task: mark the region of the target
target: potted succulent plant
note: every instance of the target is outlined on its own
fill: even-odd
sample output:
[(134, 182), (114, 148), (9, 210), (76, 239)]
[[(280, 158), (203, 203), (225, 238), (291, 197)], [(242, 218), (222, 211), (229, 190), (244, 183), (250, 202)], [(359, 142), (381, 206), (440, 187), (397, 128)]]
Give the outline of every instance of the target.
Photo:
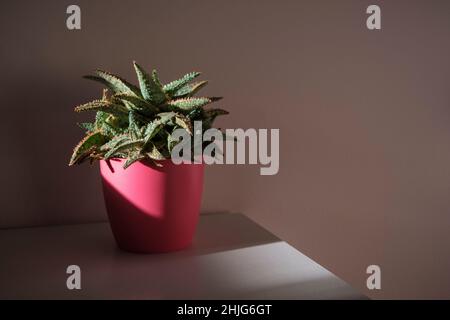
[(164, 252), (182, 249), (191, 243), (198, 219), (202, 194), (204, 165), (195, 163), (175, 165), (170, 159), (172, 149), (178, 142), (172, 135), (174, 130), (182, 128), (192, 135), (194, 121), (201, 121), (203, 130), (210, 129), (215, 118), (228, 112), (221, 109), (204, 109), (205, 106), (221, 98), (215, 97), (193, 97), (199, 90), (206, 85), (207, 81), (192, 82), (201, 74), (193, 71), (179, 79), (164, 85), (160, 82), (156, 70), (149, 74), (134, 61), (134, 66), (140, 86), (134, 85), (119, 77), (105, 71), (97, 70), (94, 75), (85, 78), (97, 81), (106, 86), (100, 99), (80, 105), (75, 108), (75, 112), (96, 111), (95, 122), (79, 124), (87, 133), (74, 149), (69, 165), (79, 164), (87, 160), (93, 161), (99, 160), (105, 202), (110, 224), (118, 246), (124, 250), (143, 253)]

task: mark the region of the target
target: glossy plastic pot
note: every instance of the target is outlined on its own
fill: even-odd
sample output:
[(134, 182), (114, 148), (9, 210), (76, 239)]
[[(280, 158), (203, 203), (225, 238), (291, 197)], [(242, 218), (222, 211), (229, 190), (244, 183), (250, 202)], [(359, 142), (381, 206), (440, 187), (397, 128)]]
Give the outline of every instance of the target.
[(123, 250), (142, 253), (154, 253), (175, 251), (185, 248), (191, 244), (198, 221), (202, 195), (203, 183), (204, 164), (185, 164), (175, 165), (169, 160), (161, 161), (162, 167), (158, 167), (147, 161), (136, 162), (126, 169), (123, 169), (124, 160), (120, 159), (100, 160), (100, 167), (105, 203), (112, 231), (119, 247)]

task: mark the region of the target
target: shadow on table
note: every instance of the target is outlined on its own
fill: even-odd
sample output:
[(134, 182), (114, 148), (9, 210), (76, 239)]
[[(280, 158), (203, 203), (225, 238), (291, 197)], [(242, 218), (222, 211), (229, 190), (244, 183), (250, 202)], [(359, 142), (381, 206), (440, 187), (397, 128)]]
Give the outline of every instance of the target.
[[(143, 256), (157, 256), (159, 260), (165, 256), (170, 257), (197, 256), (244, 248), (281, 241), (281, 240), (242, 214), (232, 213), (212, 213), (201, 215), (193, 242), (190, 247), (183, 250), (169, 253), (153, 254), (148, 254)], [(116, 247), (116, 254), (135, 255), (141, 255), (123, 251)]]
[(200, 221), (195, 238), (190, 250), (194, 251), (197, 254), (207, 254), (249, 247), (281, 241), (281, 240), (268, 231), (257, 224), (242, 214), (229, 213), (227, 214), (212, 214), (204, 215)]

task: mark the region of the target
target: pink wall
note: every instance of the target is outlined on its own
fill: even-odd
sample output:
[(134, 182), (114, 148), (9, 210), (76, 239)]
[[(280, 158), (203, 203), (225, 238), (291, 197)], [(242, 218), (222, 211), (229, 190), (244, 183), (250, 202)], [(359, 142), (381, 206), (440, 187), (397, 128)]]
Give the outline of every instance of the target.
[[(105, 220), (97, 167), (82, 166), (70, 169), (66, 165), (72, 146), (82, 135), (74, 123), (83, 119), (72, 112), (72, 106), (98, 96), (101, 88), (79, 77), (99, 67), (133, 78), (131, 61), (135, 59), (147, 68), (157, 66), (163, 79), (169, 80), (184, 72), (200, 69), (211, 82), (207, 93), (226, 96), (221, 105), (233, 113), (217, 123), (223, 127), (280, 128), (280, 173), (275, 176), (260, 176), (257, 166), (219, 166), (207, 168), (203, 212), (230, 211), (243, 212), (361, 290), (365, 288), (365, 268), (372, 263), (382, 267), (382, 291), (365, 293), (375, 297), (450, 298), (450, 200), (450, 110), (449, 105), (450, 1), (343, 1), (107, 1), (77, 1), (82, 10), (82, 31), (65, 30), (65, 9), (70, 2), (43, 2), (15, 1), (4, 5), (1, 15), (2, 109), (4, 122), (0, 128), (4, 146), (0, 227), (11, 227)], [(365, 8), (374, 2), (382, 7), (382, 31), (368, 31), (365, 27)]]

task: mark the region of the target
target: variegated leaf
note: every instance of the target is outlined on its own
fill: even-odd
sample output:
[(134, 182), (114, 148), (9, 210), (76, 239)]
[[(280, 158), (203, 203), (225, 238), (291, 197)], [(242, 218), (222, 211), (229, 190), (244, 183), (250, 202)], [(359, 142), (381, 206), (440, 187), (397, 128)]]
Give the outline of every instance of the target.
[(194, 109), (202, 107), (212, 102), (211, 101), (210, 99), (205, 97), (196, 97), (194, 98), (183, 98), (169, 101), (168, 106), (176, 110), (178, 109), (186, 111), (190, 111)]
[(122, 152), (126, 150), (127, 150), (138, 147), (142, 147), (142, 146), (144, 142), (143, 140), (134, 140), (132, 141), (126, 141), (122, 143), (121, 143), (113, 148), (110, 149), (105, 155), (105, 159), (108, 159), (114, 156), (115, 153)]
[(148, 115), (154, 114), (160, 111), (159, 110), (159, 109), (151, 104), (150, 102), (142, 98), (131, 95), (125, 94), (118, 94), (113, 96), (113, 99), (118, 99), (125, 103), (125, 102), (129, 103), (128, 106), (130, 106), (132, 111), (133, 110), (139, 111), (141, 112)]
[(84, 77), (84, 78), (92, 80), (97, 81), (105, 85), (114, 93), (123, 93), (135, 95), (139, 95), (139, 90), (137, 87), (118, 76), (112, 74), (102, 70), (96, 70), (96, 76), (89, 75)]
[(155, 105), (159, 105), (166, 101), (167, 97), (161, 85), (158, 80), (156, 70), (153, 71), (152, 76), (148, 75), (146, 71), (140, 66), (135, 62), (133, 64), (137, 75), (142, 96), (153, 104)]
[(167, 159), (164, 156), (153, 143), (151, 146), (151, 150), (148, 152), (147, 153), (148, 157), (154, 160), (162, 160)]
[(109, 101), (101, 100), (95, 100), (75, 107), (75, 112), (92, 111), (102, 111), (113, 114), (120, 114), (127, 113), (126, 109), (123, 105), (115, 104)]
[(93, 148), (99, 147), (105, 142), (105, 138), (101, 132), (97, 131), (92, 133), (91, 133), (84, 137), (77, 145), (74, 149), (70, 160), (69, 165), (70, 166), (76, 163), (89, 151), (89, 153), (91, 152)]
[(188, 133), (192, 135), (193, 128), (190, 119), (183, 115), (179, 114), (178, 113), (175, 117), (175, 123), (179, 126), (185, 129)]
[(134, 163), (144, 159), (147, 157), (145, 155), (138, 153), (140, 152), (135, 152), (128, 158), (123, 166), (124, 169), (126, 169)]
[(206, 81), (202, 81), (191, 84), (187, 84), (182, 87), (175, 92), (174, 91), (173, 97), (178, 98), (186, 97), (190, 97), (194, 95), (195, 94), (209, 82), (205, 80)]
[(197, 77), (202, 73), (198, 72), (190, 72), (179, 79), (171, 82), (163, 86), (164, 91), (170, 95), (171, 95)]

